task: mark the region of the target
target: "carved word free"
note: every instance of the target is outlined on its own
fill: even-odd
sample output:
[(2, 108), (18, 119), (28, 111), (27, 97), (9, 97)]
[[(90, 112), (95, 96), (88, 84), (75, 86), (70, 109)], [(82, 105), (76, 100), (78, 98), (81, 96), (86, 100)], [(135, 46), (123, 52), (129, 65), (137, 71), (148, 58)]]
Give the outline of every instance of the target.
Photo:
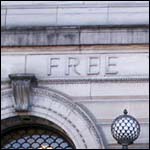
[(48, 76), (76, 76), (74, 77), (79, 76), (79, 77), (86, 76), (92, 76), (111, 75), (116, 75), (118, 74), (117, 65), (117, 59), (119, 59), (115, 56), (107, 56), (104, 58), (103, 58), (100, 56), (86, 56), (82, 57), (72, 56), (66, 56), (62, 57), (56, 56), (58, 57), (49, 57), (48, 61)]

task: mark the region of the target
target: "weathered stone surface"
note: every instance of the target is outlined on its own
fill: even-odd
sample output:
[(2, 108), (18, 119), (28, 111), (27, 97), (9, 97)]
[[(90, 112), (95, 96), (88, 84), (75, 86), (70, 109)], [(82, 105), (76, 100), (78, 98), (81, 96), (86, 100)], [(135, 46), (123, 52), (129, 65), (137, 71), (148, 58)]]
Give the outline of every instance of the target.
[(149, 20), (147, 15), (149, 12), (149, 7), (110, 7), (109, 9), (109, 13), (108, 22), (111, 24), (116, 24), (116, 22), (119, 24), (124, 24), (124, 25), (129, 23), (130, 21), (130, 24), (140, 24), (140, 22), (141, 19), (138, 18), (142, 18), (142, 20), (143, 24), (147, 24), (148, 23), (147, 21)]
[[(144, 119), (149, 117), (149, 111), (148, 100), (135, 100), (137, 99), (131, 100), (126, 100), (126, 101), (121, 99), (119, 100), (112, 100), (108, 101), (106, 100), (102, 101), (102, 102), (97, 99), (98, 100), (92, 101), (82, 102), (83, 105), (87, 107), (90, 112), (97, 118), (95, 119), (101, 119), (102, 121), (107, 120), (112, 120), (121, 114), (124, 109), (126, 108), (134, 117), (139, 118), (139, 119), (144, 118)], [(140, 110), (142, 111), (139, 111)]]
[(80, 33), (78, 29), (71, 28), (73, 29), (69, 28), (70, 29), (65, 28), (67, 29), (63, 28), (65, 29), (56, 30), (56, 36), (55, 34), (56, 38), (56, 44), (59, 45), (70, 45), (71, 42), (71, 45), (78, 45), (80, 44), (80, 40), (79, 36), (81, 35), (79, 35)]
[(102, 29), (94, 30), (86, 30), (86, 29), (81, 31), (81, 44), (126, 44), (145, 43), (149, 42), (147, 40), (149, 39), (147, 35), (150, 34), (146, 31), (149, 31), (145, 28), (146, 29), (142, 28), (131, 30), (134, 28), (113, 28), (115, 29), (111, 28), (100, 28)]
[(3, 8), (1, 8), (1, 28), (5, 27), (6, 23), (6, 12), (7, 10)]
[(59, 8), (58, 11), (58, 17), (57, 24), (60, 25), (87, 25), (85, 24), (92, 25), (99, 24), (103, 25), (107, 24), (107, 8), (100, 8), (102, 9), (96, 8), (89, 8), (91, 9), (84, 7), (86, 8)]
[(1, 34), (1, 45), (4, 46), (40, 46), (61, 45), (87, 45), (110, 44), (108, 45), (115, 44), (144, 44), (149, 43), (149, 31), (148, 27), (144, 26), (138, 27), (139, 28), (129, 27), (108, 27), (103, 28), (95, 26), (89, 27), (80, 27), (75, 26), (71, 27), (65, 27), (35, 28), (18, 28), (11, 30), (2, 31)]
[(13, 6), (20, 5), (18, 6), (22, 5), (20, 6), (32, 5), (34, 6), (39, 4), (40, 5), (45, 5), (43, 4), (48, 5), (52, 4), (55, 5), (69, 5), (69, 6), (77, 4), (81, 4), (86, 5), (91, 4), (89, 5), (94, 4), (102, 4), (106, 6), (130, 6), (128, 5), (135, 6), (148, 5), (148, 1), (21, 1), (23, 2), (15, 1), (2, 1), (2, 5), (9, 6)]
[(55, 25), (53, 26), (68, 25), (115, 25), (122, 25), (127, 24), (131, 25), (136, 24), (149, 24), (149, 12), (148, 8), (149, 4), (148, 1), (139, 1), (141, 2), (129, 1), (90, 1), (92, 2), (81, 1), (75, 2), (77, 1), (40, 1), (36, 2), (32, 1), (28, 2), (25, 1), (21, 2), (15, 2), (17, 1), (10, 2), (4, 1), (1, 6), (7, 8), (8, 12), (8, 13), (4, 15), (7, 20), (6, 24), (2, 24), (0, 25), (4, 27), (23, 26), (37, 26), (41, 25), (44, 26), (48, 26)]
[(27, 9), (29, 10), (25, 9), (8, 9), (7, 12), (7, 24), (9, 24), (9, 26), (23, 26), (21, 25), (26, 26), (31, 26), (29, 25), (36, 26), (46, 26), (55, 25), (56, 23), (56, 8), (52, 9)]
[[(49, 88), (56, 89), (59, 91), (61, 91), (61, 92), (66, 94), (72, 97), (77, 97), (75, 98), (80, 97), (90, 97), (90, 91), (91, 87), (89, 83), (75, 84), (66, 84), (68, 85), (64, 84), (48, 84), (50, 83), (44, 85), (44, 86)], [(43, 86), (43, 84), (41, 84), (39, 85)]]
[(25, 56), (4, 56), (2, 57), (1, 58), (2, 63), (1, 66), (1, 70), (2, 74), (1, 75), (1, 79), (6, 77), (6, 75), (8, 79), (8, 75), (14, 73), (19, 73), (17, 72), (22, 73), (26, 72), (25, 71)]

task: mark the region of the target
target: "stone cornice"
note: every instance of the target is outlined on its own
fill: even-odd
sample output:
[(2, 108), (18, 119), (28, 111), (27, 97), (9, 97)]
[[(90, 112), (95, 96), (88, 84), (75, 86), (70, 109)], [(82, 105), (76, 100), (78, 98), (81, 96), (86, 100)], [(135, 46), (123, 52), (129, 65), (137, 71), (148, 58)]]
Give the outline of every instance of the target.
[(137, 44), (148, 44), (149, 42), (149, 29), (147, 25), (142, 25), (144, 26), (75, 26), (53, 27), (41, 27), (20, 28), (16, 28), (4, 30), (1, 33), (1, 45), (2, 47), (17, 46), (67, 46), (73, 45), (71, 46), (80, 45), (110, 45)]
[(137, 25), (149, 24), (149, 1), (88, 1), (32, 1), (25, 1), (21, 2), (15, 1), (10, 2), (8, 1), (3, 1), (1, 4), (1, 27), (6, 28), (14, 27), (18, 26), (20, 27), (27, 26), (25, 27), (36, 26), (52, 26), (75, 25), (129, 25)]
[(74, 7), (72, 8), (77, 7), (81, 8), (88, 7), (143, 7), (147, 6), (148, 8), (149, 4), (148, 1), (142, 1), (139, 3), (138, 3), (134, 1), (120, 1), (122, 2), (116, 1), (100, 1), (102, 2), (98, 1), (96, 3), (96, 1), (88, 3), (89, 2), (83, 1), (76, 1), (78, 2), (72, 1), (69, 2), (65, 1), (60, 1), (46, 2), (48, 3), (44, 2), (39, 1), (41, 2), (28, 1), (30, 2), (21, 3), (23, 4), (19, 3), (13, 3), (15, 4), (10, 3), (10, 4), (7, 2), (2, 2), (2, 6), (0, 7), (5, 8), (11, 8), (9, 9), (16, 8), (52, 8), (59, 7), (63, 8), (70, 7)]

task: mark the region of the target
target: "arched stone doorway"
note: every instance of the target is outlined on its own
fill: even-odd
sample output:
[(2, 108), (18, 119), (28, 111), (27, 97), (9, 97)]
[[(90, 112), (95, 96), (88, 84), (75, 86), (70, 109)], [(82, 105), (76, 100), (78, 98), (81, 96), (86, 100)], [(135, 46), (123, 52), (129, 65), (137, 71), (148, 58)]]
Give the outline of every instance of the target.
[(70, 98), (67, 96), (59, 92), (53, 90), (51, 89), (38, 87), (32, 89), (32, 97), (31, 108), (29, 112), (16, 112), (13, 105), (14, 101), (13, 92), (12, 94), (12, 89), (3, 90), (1, 94), (1, 112), (2, 126), (1, 130), (3, 131), (7, 126), (5, 120), (9, 119), (13, 117), (19, 117), (24, 118), (25, 116), (25, 121), (30, 116), (44, 119), (56, 125), (60, 129), (62, 129), (67, 136), (72, 142), (76, 149), (104, 149), (104, 145), (101, 133), (100, 134), (98, 129), (96, 125), (90, 116), (78, 105), (72, 102)]

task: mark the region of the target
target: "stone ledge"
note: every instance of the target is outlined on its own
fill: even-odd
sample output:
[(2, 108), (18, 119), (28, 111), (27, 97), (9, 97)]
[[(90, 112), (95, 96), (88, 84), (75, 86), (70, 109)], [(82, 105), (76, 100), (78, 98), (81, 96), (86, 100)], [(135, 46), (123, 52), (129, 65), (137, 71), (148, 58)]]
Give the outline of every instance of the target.
[(119, 45), (124, 44), (145, 44), (149, 43), (149, 29), (147, 25), (143, 26), (77, 26), (45, 27), (35, 27), (25, 28), (27, 27), (21, 28), (14, 28), (10, 29), (2, 30), (1, 35), (1, 46), (45, 46), (76, 45), (100, 45), (104, 44), (109, 45), (115, 44)]
[[(134, 144), (129, 146), (129, 149), (149, 149), (149, 143), (137, 143), (139, 144)], [(116, 144), (110, 144), (106, 147), (109, 149), (121, 149), (122, 147), (120, 145)]]
[[(77, 25), (122, 25), (126, 24), (132, 25), (141, 24), (139, 25), (145, 24), (149, 24), (149, 5), (148, 1), (143, 2), (131, 1), (118, 2), (116, 1), (95, 1), (91, 2), (81, 1), (59, 1), (49, 2), (45, 1), (33, 2), (32, 1), (28, 2), (27, 1), (21, 2), (16, 1), (12, 2), (6, 2), (2, 3), (1, 9), (4, 11), (1, 15), (2, 21), (1, 27), (8, 28), (6, 27), (23, 26), (46, 26)], [(6, 13), (4, 13), (6, 9)]]

